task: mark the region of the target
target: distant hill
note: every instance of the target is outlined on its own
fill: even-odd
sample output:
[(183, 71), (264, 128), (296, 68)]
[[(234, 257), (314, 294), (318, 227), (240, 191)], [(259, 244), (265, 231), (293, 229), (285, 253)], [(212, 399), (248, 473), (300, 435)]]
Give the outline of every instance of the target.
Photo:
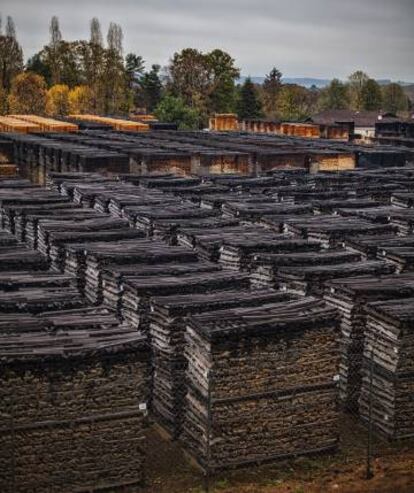
[(282, 78), (283, 82), (287, 84), (295, 84), (310, 88), (310, 87), (314, 86), (320, 88), (326, 87), (331, 82), (329, 79), (309, 78)]
[[(295, 84), (303, 86), (309, 88), (315, 86), (318, 88), (323, 88), (327, 86), (332, 81), (329, 79), (301, 77), (295, 78), (287, 77), (282, 79), (283, 83), (288, 84)], [(410, 82), (399, 81), (398, 83), (404, 87), (404, 90), (413, 91), (414, 84)], [(262, 84), (266, 78), (262, 76), (250, 76), (251, 80), (256, 84)], [(392, 82), (390, 79), (381, 79), (377, 81), (380, 85), (386, 85)], [(241, 76), (238, 82), (243, 83), (248, 76)]]
[[(295, 84), (310, 88), (310, 87), (315, 86), (319, 88), (325, 87), (330, 84), (330, 79), (308, 78), (291, 78), (287, 77), (282, 79), (283, 83), (288, 84)], [(251, 80), (256, 84), (262, 84), (266, 77), (256, 76), (250, 76)], [(240, 83), (243, 83), (248, 76), (241, 76), (239, 80)]]

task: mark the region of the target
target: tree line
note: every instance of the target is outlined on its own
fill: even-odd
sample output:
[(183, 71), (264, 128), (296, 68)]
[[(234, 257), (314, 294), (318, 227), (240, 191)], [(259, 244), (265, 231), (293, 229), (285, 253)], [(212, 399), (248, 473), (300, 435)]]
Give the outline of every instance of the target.
[(282, 74), (276, 67), (272, 69), (261, 84), (255, 84), (249, 77), (240, 82), (240, 71), (231, 55), (219, 49), (204, 53), (190, 47), (174, 54), (166, 67), (155, 64), (147, 69), (143, 57), (135, 53), (124, 54), (122, 27), (111, 21), (104, 41), (99, 19), (93, 18), (90, 22), (90, 31), (88, 40), (66, 41), (62, 34), (58, 19), (55, 15), (50, 22), (48, 43), (24, 63), (23, 52), (17, 38), (15, 25), (11, 17), (7, 17), (4, 30), (0, 19), (0, 113), (32, 113), (62, 116), (72, 113), (89, 113), (121, 116), (143, 111), (153, 113), (162, 121), (178, 123), (183, 130), (205, 126), (211, 114), (236, 112), (240, 118), (269, 118), (290, 121), (302, 120), (321, 110), (330, 109), (379, 110), (395, 113), (409, 112), (412, 106), (402, 87), (395, 83), (382, 86), (362, 71), (354, 72), (345, 83), (335, 78), (324, 90), (283, 83)]

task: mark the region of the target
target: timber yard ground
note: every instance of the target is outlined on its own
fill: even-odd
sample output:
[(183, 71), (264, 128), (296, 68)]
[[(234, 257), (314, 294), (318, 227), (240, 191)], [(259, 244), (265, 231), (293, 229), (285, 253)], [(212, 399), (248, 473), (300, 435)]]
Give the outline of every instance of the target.
[[(382, 452), (373, 461), (374, 478), (366, 480), (366, 438), (361, 427), (347, 417), (342, 421), (341, 448), (336, 454), (297, 458), (256, 467), (252, 467), (219, 473), (212, 477), (208, 485), (210, 493), (394, 493), (412, 493), (414, 489), (414, 442), (405, 442), (393, 445), (382, 440), (375, 440), (374, 447), (378, 447)], [(169, 440), (158, 427), (153, 426), (147, 431), (148, 440), (147, 475), (145, 487), (138, 489), (136, 493), (205, 493), (206, 483), (202, 473), (184, 453), (178, 442)]]

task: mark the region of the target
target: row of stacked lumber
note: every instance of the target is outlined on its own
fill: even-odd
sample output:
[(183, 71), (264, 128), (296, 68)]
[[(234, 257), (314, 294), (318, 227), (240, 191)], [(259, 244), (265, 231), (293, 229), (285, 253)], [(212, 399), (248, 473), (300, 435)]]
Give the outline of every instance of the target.
[(350, 127), (347, 125), (323, 125), (304, 123), (280, 122), (281, 121), (262, 119), (245, 119), (239, 122), (236, 114), (215, 114), (209, 121), (209, 130), (222, 132), (227, 131), (235, 132), (239, 130), (249, 132), (271, 134), (291, 136), (307, 138), (322, 138), (342, 140), (346, 142), (350, 139)]
[(117, 118), (105, 117), (96, 115), (88, 114), (73, 114), (68, 117), (76, 120), (83, 121), (106, 124), (111, 126), (115, 130), (119, 131), (140, 132), (149, 130), (149, 125), (140, 121), (134, 121)]
[[(353, 401), (363, 415), (364, 348), (368, 341), (363, 320), (351, 312), (349, 324), (337, 315), (344, 312), (329, 283), (389, 279), (401, 281), (412, 264), (406, 254), (404, 267), (397, 268), (395, 258), (385, 255), (387, 241), (410, 248), (410, 230), (392, 221), (403, 217), (397, 210), (385, 216), (383, 207), (399, 209), (392, 199), (399, 194), (409, 192), (413, 184), (413, 170), (406, 168), (394, 173), (387, 170), (311, 176), (298, 172), (276, 172), (266, 177), (212, 176), (208, 181), (166, 174), (143, 176), (124, 174), (115, 179), (91, 173), (53, 174), (48, 179), (50, 189), (46, 191), (21, 180), (2, 194), (0, 207), (3, 226), (29, 243), (57, 275), (70, 276), (89, 304), (104, 305), (119, 321), (149, 342), (152, 351), (151, 408), (157, 420), (188, 447), (204, 467), (210, 468), (270, 460), (279, 457), (334, 449), (338, 443), (336, 398), (339, 389), (342, 404)], [(400, 288), (383, 290), (392, 297)], [(339, 386), (333, 381), (339, 373)]]
[[(49, 172), (95, 171), (110, 173), (143, 175), (151, 173), (209, 176), (220, 174), (245, 176), (251, 174), (259, 175), (271, 172), (276, 169), (300, 170), (306, 172), (351, 170), (355, 168), (400, 167), (413, 160), (413, 148), (374, 145), (366, 146), (325, 139), (311, 139), (273, 135), (217, 132), (188, 132), (167, 130), (146, 132), (109, 130), (103, 123), (74, 119), (72, 121), (88, 123), (88, 127), (75, 132), (55, 132), (38, 135), (31, 134), (3, 133), (0, 137), (13, 143), (13, 160), (29, 178), (44, 185), (42, 178)], [(147, 125), (130, 121), (129, 126)], [(99, 153), (102, 158), (92, 160), (93, 155)], [(113, 160), (105, 157), (109, 152)]]
[(14, 114), (0, 117), (0, 131), (3, 132), (29, 133), (36, 132), (76, 132), (78, 129), (77, 125), (71, 123), (43, 117), (35, 115), (26, 115)]
[(134, 491), (143, 482), (145, 465), (145, 415), (149, 398), (150, 365), (148, 346), (145, 338), (127, 324), (122, 324), (113, 312), (102, 307), (90, 307), (79, 291), (73, 276), (49, 269), (48, 257), (38, 249), (32, 250), (21, 241), (21, 236), (33, 239), (23, 226), (16, 234), (15, 212), (19, 211), (25, 218), (41, 206), (39, 218), (50, 212), (60, 212), (68, 226), (70, 221), (63, 213), (68, 212), (82, 224), (98, 214), (81, 208), (74, 208), (69, 199), (53, 192), (35, 187), (25, 180), (0, 180), (2, 223), (9, 231), (0, 231), (0, 468), (0, 489), (5, 492), (50, 491), (72, 492), (76, 490), (101, 491)]
[[(135, 183), (143, 190), (161, 190), (169, 202), (163, 209), (157, 200), (150, 209), (136, 207), (133, 215), (126, 204), (112, 209), (118, 215), (127, 214), (130, 224), (152, 238), (157, 234), (159, 216), (163, 222), (164, 236), (158, 236), (169, 242), (175, 241), (192, 249), (206, 261), (220, 262), (225, 268), (240, 269), (251, 276), (251, 280), (258, 286), (278, 289), (285, 293), (311, 294), (322, 296), (330, 280), (369, 278), (374, 281), (395, 272), (395, 263), (381, 255), (365, 256), (365, 248), (359, 246), (368, 244), (377, 245), (390, 241), (409, 245), (412, 241), (405, 230), (399, 232), (395, 224), (381, 220), (384, 202), (389, 204), (397, 187), (410, 187), (409, 174), (404, 185), (397, 180), (395, 186), (389, 187), (392, 177), (384, 172), (384, 176), (344, 176), (344, 185), (337, 191), (339, 178), (321, 176), (319, 181), (324, 184), (334, 182), (324, 201), (315, 187), (294, 194), (293, 205), (278, 203), (270, 180), (225, 178), (214, 180), (217, 185), (229, 187), (218, 205), (208, 210), (223, 211), (228, 224), (222, 223), (218, 229), (216, 221), (223, 221), (224, 217), (199, 218), (194, 204), (201, 205), (216, 194), (192, 197), (195, 222), (208, 221), (205, 226), (188, 223), (191, 219), (190, 209), (178, 204), (171, 196), (180, 197), (184, 202), (189, 199), (188, 187), (198, 191), (199, 182), (165, 176), (138, 179)], [(184, 283), (167, 277), (162, 283), (140, 279), (122, 282), (121, 267), (112, 273), (108, 270), (104, 272), (104, 298), (117, 307), (120, 314), (125, 313), (131, 323), (147, 331), (149, 326), (152, 339), (154, 367), (153, 408), (160, 420), (175, 436), (179, 435), (184, 419), (180, 404), (186, 391), (182, 384), (186, 365), (179, 349), (177, 359), (166, 358), (177, 349), (160, 343), (160, 316), (152, 323), (156, 309), (157, 289), (181, 289)], [(340, 385), (342, 402), (349, 408), (349, 401), (358, 402), (359, 396), (352, 389), (358, 382), (347, 383), (348, 373), (356, 380), (361, 379), (360, 362), (364, 344), (356, 341), (359, 351), (344, 349), (341, 358)], [(77, 195), (78, 199), (97, 209), (112, 200), (110, 191), (99, 190), (93, 206), (90, 200), (93, 189), (81, 190)], [(356, 181), (370, 183), (365, 198), (353, 199), (354, 194), (346, 189), (355, 187)], [(362, 219), (358, 214), (344, 221), (341, 213), (345, 205), (351, 206), (351, 210), (367, 212)], [(227, 261), (228, 251), (236, 250), (237, 261), (234, 265)], [(144, 320), (149, 306), (154, 306), (149, 323)], [(125, 275), (135, 272), (132, 266), (122, 269)], [(137, 289), (139, 285), (149, 296), (145, 300)], [(76, 193), (77, 185), (60, 184)], [(165, 235), (170, 220), (175, 231)], [(116, 200), (122, 205), (122, 197), (118, 193)], [(177, 368), (177, 377), (173, 377), (173, 368)], [(167, 303), (169, 298), (167, 290), (165, 298)], [(212, 248), (212, 254), (204, 253)], [(345, 342), (346, 330), (342, 336)], [(163, 361), (162, 350), (166, 352)]]
[[(181, 434), (184, 418), (184, 399), (187, 389), (182, 377), (186, 370), (186, 360), (184, 356), (184, 324), (179, 335), (168, 343), (173, 350), (172, 356), (163, 336), (168, 328), (156, 327), (150, 314), (156, 311), (151, 303), (158, 296), (158, 303), (167, 302), (169, 296), (185, 298), (180, 301), (188, 305), (187, 312), (200, 313), (220, 308), (253, 306), (290, 299), (290, 295), (268, 291), (249, 292), (249, 275), (232, 271), (224, 271), (219, 264), (200, 260), (193, 249), (169, 246), (151, 238), (142, 238), (144, 230), (128, 229), (138, 235), (132, 242), (130, 250), (124, 242), (85, 242), (79, 244), (79, 250), (86, 255), (86, 270), (91, 269), (90, 277), (99, 273), (108, 278), (117, 273), (117, 283), (122, 289), (121, 294), (123, 298), (121, 316), (138, 329), (136, 333), (150, 338), (153, 350), (153, 368), (152, 398), (154, 412), (168, 429), (177, 436)], [(76, 235), (90, 230), (99, 234), (99, 227), (112, 225), (118, 231), (115, 226), (124, 224), (124, 219), (88, 208), (78, 208), (68, 201), (75, 196), (76, 189), (61, 183), (57, 188), (73, 195), (58, 195), (52, 191), (44, 191), (28, 186), (26, 182), (20, 182), (21, 186), (8, 196), (4, 193), (2, 203), (2, 219), (7, 228), (16, 232), (16, 223), (21, 224), (20, 234), (35, 245), (49, 262), (53, 261), (50, 241), (54, 235), (64, 231), (67, 240), (76, 240)], [(49, 212), (44, 209), (36, 217), (26, 210), (24, 221), (16, 221), (19, 205), (41, 206), (44, 199), (47, 203)], [(63, 208), (53, 209), (53, 200), (59, 198), (57, 205), (67, 204), (71, 220)], [(178, 210), (184, 214), (184, 220), (191, 218), (188, 210)], [(200, 293), (197, 304), (193, 293)], [(174, 221), (181, 219), (178, 212), (174, 217)], [(196, 213), (193, 220), (200, 220)], [(215, 218), (216, 213), (206, 215)], [(76, 246), (69, 243), (68, 248)], [(145, 236), (151, 235), (145, 230)], [(103, 293), (106, 287), (102, 283)]]

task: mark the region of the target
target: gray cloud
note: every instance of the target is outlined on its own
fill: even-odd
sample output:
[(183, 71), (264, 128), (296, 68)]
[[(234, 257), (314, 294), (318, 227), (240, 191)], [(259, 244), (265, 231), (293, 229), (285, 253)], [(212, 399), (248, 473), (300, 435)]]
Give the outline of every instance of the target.
[(414, 0), (207, 0), (120, 0), (113, 2), (94, 0), (87, 1), (75, 0), (68, 2), (56, 0), (2, 0), (1, 9), (3, 16), (12, 15), (16, 23), (19, 38), (27, 57), (38, 51), (48, 40), (48, 22), (53, 14), (59, 17), (63, 36), (67, 39), (88, 38), (89, 19), (97, 15), (105, 31), (110, 21), (121, 23), (124, 31), (126, 52), (133, 51), (142, 55), (148, 63), (166, 64), (173, 52), (189, 46), (205, 50), (218, 47), (228, 51), (235, 57), (244, 74), (262, 75), (275, 65), (287, 76), (346, 77), (351, 71), (361, 68), (374, 77), (414, 81), (414, 28)]

